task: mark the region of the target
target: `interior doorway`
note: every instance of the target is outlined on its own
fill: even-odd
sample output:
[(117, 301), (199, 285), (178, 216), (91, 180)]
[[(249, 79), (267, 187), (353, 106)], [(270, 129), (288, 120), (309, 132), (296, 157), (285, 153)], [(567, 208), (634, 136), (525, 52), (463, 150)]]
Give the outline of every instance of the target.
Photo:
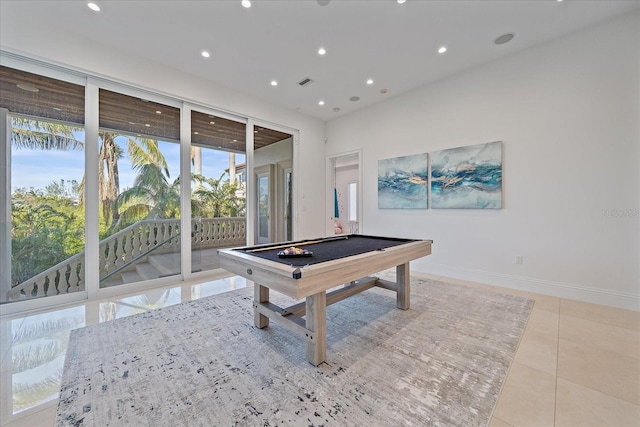
[(327, 157), (327, 204), (330, 208), (329, 219), (326, 228), (326, 235), (355, 234), (362, 232), (362, 202), (361, 175), (362, 171), (361, 164), (361, 150)]

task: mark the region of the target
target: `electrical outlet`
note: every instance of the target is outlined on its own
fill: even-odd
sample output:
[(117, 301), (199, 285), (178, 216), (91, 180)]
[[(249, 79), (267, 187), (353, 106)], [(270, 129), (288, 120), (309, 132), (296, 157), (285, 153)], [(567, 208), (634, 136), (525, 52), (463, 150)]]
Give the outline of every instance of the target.
[(522, 255), (519, 255), (515, 257), (515, 264), (521, 265), (521, 263), (522, 265), (524, 260)]

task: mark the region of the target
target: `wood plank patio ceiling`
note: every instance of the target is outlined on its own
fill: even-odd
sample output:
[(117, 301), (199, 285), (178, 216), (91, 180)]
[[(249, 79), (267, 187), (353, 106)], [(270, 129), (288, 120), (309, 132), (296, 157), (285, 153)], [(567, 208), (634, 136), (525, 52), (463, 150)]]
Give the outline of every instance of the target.
[[(15, 114), (79, 125), (84, 125), (85, 90), (84, 86), (74, 84), (6, 67), (0, 65), (0, 106)], [(137, 136), (176, 141), (180, 140), (180, 109), (143, 99), (101, 89), (99, 93), (99, 123), (101, 130), (113, 131)], [(214, 148), (225, 151), (246, 152), (246, 124), (213, 115), (192, 111), (192, 145)], [(270, 129), (254, 126), (254, 146), (256, 150), (291, 137), (291, 135)]]

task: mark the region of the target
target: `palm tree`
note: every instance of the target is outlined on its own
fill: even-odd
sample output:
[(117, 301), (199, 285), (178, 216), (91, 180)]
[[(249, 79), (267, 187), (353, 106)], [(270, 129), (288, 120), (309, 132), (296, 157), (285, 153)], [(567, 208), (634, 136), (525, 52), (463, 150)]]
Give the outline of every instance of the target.
[(139, 220), (147, 218), (178, 218), (180, 214), (180, 182), (179, 178), (170, 183), (170, 174), (166, 160), (160, 151), (156, 140), (148, 139), (130, 140), (128, 150), (133, 167), (138, 173), (132, 187), (123, 191), (118, 197), (114, 208), (120, 210), (120, 217), (117, 223), (112, 224), (112, 228), (130, 224)]
[[(70, 125), (14, 116), (12, 120), (12, 145), (18, 149), (23, 148), (49, 150), (84, 150), (84, 141), (77, 140), (75, 135), (84, 129)], [(118, 212), (113, 208), (119, 192), (119, 182), (118, 161), (122, 156), (122, 151), (115, 141), (116, 134), (108, 132), (100, 132), (102, 143), (100, 148), (98, 172), (99, 180), (99, 199), (102, 205), (104, 219), (107, 224), (119, 217)], [(80, 187), (84, 193), (84, 178)], [(84, 200), (84, 194), (81, 194), (80, 199)]]
[[(201, 175), (193, 175), (192, 179), (199, 184), (197, 189), (193, 193), (196, 202), (194, 208), (194, 212), (196, 212), (201, 216), (221, 217), (226, 216), (239, 216), (243, 215), (244, 205), (243, 200), (236, 196), (236, 191), (238, 188), (238, 184), (227, 181), (223, 181), (224, 173), (217, 179), (206, 178)], [(207, 184), (208, 188), (203, 185)]]
[(102, 206), (104, 220), (106, 225), (113, 222), (117, 221), (119, 217), (119, 213), (116, 208), (115, 203), (119, 193), (119, 178), (118, 161), (122, 156), (122, 150), (115, 142), (116, 135), (110, 132), (101, 132), (100, 134), (102, 141), (100, 148), (99, 157), (98, 173), (99, 181), (99, 200)]
[(13, 146), (18, 149), (23, 148), (49, 150), (80, 150), (84, 148), (84, 142), (77, 140), (74, 134), (83, 130), (83, 129), (67, 125), (34, 119), (12, 116), (12, 128), (11, 141)]

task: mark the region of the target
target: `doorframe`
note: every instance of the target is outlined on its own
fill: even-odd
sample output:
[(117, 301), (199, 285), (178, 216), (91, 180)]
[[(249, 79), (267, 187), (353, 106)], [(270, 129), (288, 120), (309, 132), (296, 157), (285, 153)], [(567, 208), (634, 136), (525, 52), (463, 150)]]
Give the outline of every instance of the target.
[(356, 155), (357, 159), (358, 173), (357, 204), (358, 209), (357, 216), (359, 234), (363, 232), (363, 189), (363, 169), (362, 165), (363, 161), (363, 154), (362, 149), (355, 150), (339, 153), (326, 156), (325, 189), (325, 196), (326, 218), (329, 218), (325, 223), (325, 236), (334, 236), (334, 200), (335, 174), (336, 164), (337, 160), (343, 157), (350, 157)]

